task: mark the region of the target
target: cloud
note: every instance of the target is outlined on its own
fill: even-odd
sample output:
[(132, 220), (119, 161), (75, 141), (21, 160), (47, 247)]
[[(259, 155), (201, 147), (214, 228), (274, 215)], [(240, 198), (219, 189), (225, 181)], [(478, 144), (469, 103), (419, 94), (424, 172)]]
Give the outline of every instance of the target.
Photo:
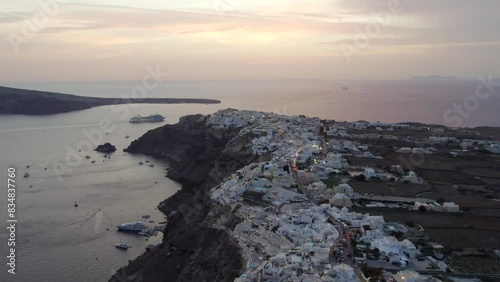
[(10, 23), (17, 22), (25, 20), (27, 16), (26, 13), (21, 13), (17, 12), (19, 13), (0, 13), (0, 24), (5, 23)]
[[(232, 6), (221, 15), (211, 1), (188, 0), (175, 2), (155, 0), (142, 1), (122, 0), (78, 0), (83, 3), (70, 3), (62, 5), (60, 11), (21, 48), (20, 55), (14, 57), (5, 36), (8, 32), (21, 33), (23, 22), (30, 19), (38, 12), (35, 1), (29, 5), (31, 12), (20, 2), (12, 1), (8, 13), (0, 13), (0, 37), (4, 44), (0, 44), (1, 73), (17, 70), (9, 76), (22, 75), (25, 69), (52, 71), (50, 66), (55, 64), (73, 66), (75, 78), (87, 68), (102, 68), (100, 76), (106, 75), (104, 69), (116, 76), (131, 65), (142, 66), (143, 62), (161, 60), (172, 62), (188, 76), (198, 65), (213, 68), (215, 72), (205, 71), (211, 75), (221, 77), (237, 72), (243, 78), (248, 65), (248, 75), (255, 77), (265, 73), (257, 65), (267, 65), (266, 73), (291, 73), (288, 69), (295, 68), (293, 74), (299, 76), (301, 72), (306, 76), (316, 75), (326, 77), (332, 75), (321, 71), (338, 71), (337, 75), (367, 75), (371, 72), (378, 77), (377, 65), (389, 60), (392, 72), (383, 72), (388, 76), (410, 73), (404, 67), (418, 65), (420, 73), (426, 73), (424, 68), (444, 70), (458, 68), (444, 65), (454, 61), (468, 72), (475, 72), (489, 62), (483, 69), (494, 66), (498, 59), (491, 58), (499, 46), (500, 35), (497, 31), (500, 21), (496, 14), (500, 7), (500, 1), (485, 0), (478, 3), (462, 0), (418, 1), (400, 0), (402, 12), (393, 16), (390, 24), (382, 27), (379, 35), (370, 39), (370, 44), (359, 53), (352, 64), (347, 64), (338, 46), (352, 44), (355, 37), (368, 24), (376, 22), (376, 14), (388, 10), (387, 4), (399, 0), (292, 0), (228, 1)], [(87, 79), (92, 79), (93, 72), (85, 70)], [(478, 63), (468, 64), (472, 57)], [(445, 56), (448, 61), (440, 61)]]

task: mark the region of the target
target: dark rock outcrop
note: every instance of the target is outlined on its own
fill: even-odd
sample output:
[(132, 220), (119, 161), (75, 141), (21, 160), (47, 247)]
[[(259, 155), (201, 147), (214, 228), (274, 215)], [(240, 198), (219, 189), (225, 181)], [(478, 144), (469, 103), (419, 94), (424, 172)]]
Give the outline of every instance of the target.
[(116, 147), (108, 142), (102, 145), (98, 145), (98, 147), (94, 150), (103, 153), (111, 153), (116, 151)]
[(238, 169), (252, 162), (267, 159), (255, 155), (247, 144), (251, 140), (249, 135), (237, 136), (240, 129), (234, 128), (222, 131), (214, 130), (206, 125), (206, 116), (194, 115), (181, 118), (178, 124), (164, 126), (148, 132), (139, 139), (134, 141), (125, 151), (132, 153), (140, 153), (169, 160), (168, 176), (182, 184), (182, 189), (159, 205), (160, 210), (167, 215), (171, 214), (162, 244), (158, 247), (140, 256), (112, 277), (110, 281), (117, 282), (121, 281), (119, 276), (135, 277), (137, 281), (195, 281), (199, 282), (232, 281), (238, 276), (243, 264), (240, 247), (235, 239), (231, 237), (226, 227), (232, 226), (241, 219), (234, 216), (228, 208), (216, 205), (209, 199), (209, 190)]

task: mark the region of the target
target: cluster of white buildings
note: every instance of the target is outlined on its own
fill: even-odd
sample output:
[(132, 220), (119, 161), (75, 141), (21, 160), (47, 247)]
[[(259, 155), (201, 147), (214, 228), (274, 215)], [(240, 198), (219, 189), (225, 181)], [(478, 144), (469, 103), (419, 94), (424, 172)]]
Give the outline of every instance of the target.
[(407, 239), (400, 241), (393, 236), (387, 235), (388, 232), (397, 231), (405, 232), (408, 231), (404, 227), (396, 229), (392, 224), (386, 224), (382, 216), (374, 216), (367, 214), (362, 214), (354, 212), (350, 212), (346, 207), (340, 209), (326, 205), (322, 205), (325, 211), (337, 219), (347, 223), (352, 227), (359, 228), (363, 235), (357, 239), (357, 241), (364, 244), (358, 244), (359, 249), (366, 245), (370, 249), (379, 249), (380, 257), (389, 263), (398, 263), (401, 267), (405, 267), (407, 264), (409, 259), (416, 257), (417, 247)]
[(417, 250), (414, 244), (409, 241), (410, 240), (404, 239), (403, 241), (399, 241), (393, 236), (387, 236), (380, 228), (375, 230), (366, 230), (365, 235), (360, 238), (359, 242), (367, 243), (370, 249), (378, 249), (380, 256), (382, 260), (387, 259), (388, 263), (392, 263), (397, 262), (401, 267), (405, 267), (408, 264), (408, 260), (416, 257)]
[(464, 150), (478, 150), (483, 149), (488, 151), (492, 153), (499, 154), (500, 152), (500, 142), (496, 141), (486, 140), (480, 140), (464, 139), (460, 142), (459, 146)]
[(342, 281), (358, 281), (354, 274), (352, 267), (345, 265), (341, 267), (330, 265), (330, 250), (339, 236), (337, 229), (329, 223), (324, 208), (311, 205), (305, 208), (295, 208), (276, 214), (261, 207), (248, 206), (242, 203), (238, 203), (239, 207), (237, 213), (246, 220), (237, 225), (232, 232), (234, 237), (237, 238), (244, 252), (244, 256), (247, 260), (245, 274), (246, 276), (258, 273), (263, 281), (308, 281), (314, 277), (327, 280), (317, 280), (321, 281), (331, 281), (335, 279), (344, 277)]
[(415, 154), (433, 154), (434, 150), (434, 149), (429, 147), (429, 148), (416, 147), (410, 148), (412, 147), (402, 147), (397, 150), (396, 151), (400, 153)]
[(291, 242), (297, 245), (303, 244), (309, 242), (325, 243), (327, 247), (330, 247), (339, 236), (338, 232), (331, 224), (327, 222), (328, 219), (322, 208), (318, 207), (312, 207), (305, 209), (299, 209), (292, 212), (281, 214), (279, 227), (276, 232), (277, 233), (287, 237)]
[(212, 199), (222, 205), (228, 205), (243, 201), (246, 193), (250, 192), (254, 193), (261, 194), (264, 202), (272, 203), (277, 201), (281, 203), (301, 202), (307, 199), (305, 196), (294, 191), (286, 188), (290, 188), (295, 182), (291, 174), (284, 170), (285, 164), (278, 165), (269, 161), (268, 163), (260, 163), (245, 167), (239, 170), (225, 181), (212, 189), (211, 194)]
[(425, 203), (419, 202), (415, 202), (414, 207), (417, 211), (420, 207), (424, 207), (426, 211), (447, 212), (460, 212), (460, 209), (459, 205), (458, 205), (453, 202), (445, 202), (442, 204), (436, 203), (438, 202)]
[[(306, 201), (307, 197), (293, 189), (295, 182), (292, 176), (291, 162), (307, 162), (323, 155), (323, 145), (318, 136), (319, 120), (300, 117), (300, 121), (291, 122), (288, 118), (270, 114), (265, 116), (252, 112), (235, 113), (231, 111), (209, 121), (216, 128), (223, 128), (245, 126), (245, 134), (250, 132), (255, 136), (250, 145), (256, 154), (272, 152), (270, 162), (253, 164), (241, 169), (211, 191), (211, 198), (221, 205), (229, 205), (245, 220), (238, 224), (232, 232), (242, 248), (247, 262), (245, 274), (238, 280), (250, 281), (248, 277), (254, 277), (257, 273), (262, 281), (347, 281), (358, 281), (352, 268), (347, 265), (330, 265), (330, 250), (339, 236), (337, 229), (328, 222), (328, 217), (323, 208)], [(323, 160), (316, 163), (315, 169), (325, 172), (326, 176), (337, 169), (347, 167), (347, 161), (339, 154), (330, 154)], [(317, 191), (326, 189), (326, 185), (313, 175), (307, 189)], [(250, 193), (254, 197), (261, 195), (261, 204), (268, 207), (249, 205), (247, 197)], [(352, 195), (352, 188), (343, 186), (338, 188), (339, 195)], [(280, 210), (283, 204), (304, 203), (289, 210)], [(303, 175), (307, 179), (308, 173)]]
[[(237, 281), (264, 281), (358, 281), (353, 268), (346, 264), (338, 264), (334, 258), (331, 263), (330, 252), (339, 240), (338, 229), (330, 223), (330, 219), (345, 222), (353, 228), (359, 228), (363, 235), (358, 241), (368, 248), (379, 250), (381, 257), (387, 258), (389, 263), (396, 262), (402, 266), (417, 255), (415, 246), (408, 240), (398, 241), (395, 237), (387, 235), (388, 229), (383, 217), (357, 213), (348, 210), (353, 204), (351, 200), (355, 195), (354, 189), (345, 182), (328, 188), (322, 181), (349, 169), (351, 178), (362, 173), (368, 181), (374, 178), (418, 184), (423, 184), (424, 180), (413, 171), (405, 172), (398, 166), (390, 170), (398, 175), (367, 167), (354, 169), (350, 168), (345, 156), (368, 158), (381, 158), (369, 152), (369, 146), (358, 142), (338, 139), (342, 137), (400, 139), (390, 134), (347, 134), (347, 128), (363, 129), (370, 128), (379, 131), (391, 132), (396, 128), (413, 128), (409, 125), (363, 122), (332, 125), (327, 128), (325, 134), (330, 140), (322, 140), (320, 119), (301, 116), (291, 117), (253, 111), (237, 111), (229, 109), (218, 112), (208, 118), (208, 123), (215, 129), (241, 128), (239, 135), (252, 133), (253, 138), (248, 145), (256, 155), (271, 153), (270, 161), (252, 164), (241, 169), (211, 190), (211, 199), (222, 206), (230, 206), (232, 211), (244, 220), (231, 231), (241, 246), (246, 262), (244, 274)], [(297, 175), (306, 190), (328, 200), (317, 207), (297, 188), (293, 175), (296, 169), (295, 165), (309, 164), (309, 171), (298, 171)], [(402, 147), (397, 151), (403, 153), (426, 154), (434, 153), (431, 148)], [(453, 203), (439, 205), (443, 211), (459, 211), (458, 206)], [(415, 202), (415, 209), (423, 205), (429, 210), (439, 210), (433, 203)], [(449, 142), (447, 138), (432, 138), (432, 143)], [(412, 277), (409, 272), (405, 277)]]

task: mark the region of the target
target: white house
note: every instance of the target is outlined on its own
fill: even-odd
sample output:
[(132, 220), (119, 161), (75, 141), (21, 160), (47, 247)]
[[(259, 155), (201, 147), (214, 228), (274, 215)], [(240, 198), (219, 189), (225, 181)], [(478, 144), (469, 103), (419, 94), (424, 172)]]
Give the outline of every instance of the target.
[(336, 193), (332, 200), (329, 203), (335, 206), (348, 207), (352, 207), (352, 202), (349, 197), (341, 193)]
[(500, 144), (490, 144), (487, 148), (487, 150), (491, 152), (491, 153), (500, 154)]
[(421, 148), (413, 148), (412, 151), (413, 154), (424, 154), (426, 153), (425, 149)]
[(369, 225), (371, 230), (377, 230), (375, 229), (383, 230), (383, 227), (385, 222), (383, 216), (377, 216), (367, 215), (369, 216), (365, 216), (361, 221), (361, 224), (362, 226)]
[(404, 241), (399, 242), (400, 244), (400, 251), (408, 257), (411, 258), (415, 258), (416, 254), (416, 248), (414, 244), (407, 239), (402, 240)]
[(337, 169), (342, 168), (347, 166), (346, 164), (347, 162), (342, 156), (341, 154), (336, 154), (329, 152), (331, 153), (328, 153), (325, 160), (321, 162), (321, 165), (335, 169)]
[(357, 147), (358, 149), (364, 151), (366, 151), (370, 148), (366, 145), (358, 145)]
[(307, 186), (308, 190), (315, 191), (322, 191), (326, 189), (326, 184), (322, 183), (324, 182), (316, 181), (318, 182), (314, 182)]
[(253, 187), (260, 188), (272, 187), (272, 183), (269, 179), (265, 178), (254, 178), (253, 180), (252, 178), (251, 184)]
[(408, 175), (403, 176), (403, 180), (406, 181), (407, 181), (413, 184), (423, 184), (424, 182), (424, 180), (417, 175), (414, 171), (410, 171)]
[(335, 193), (339, 193), (343, 194), (348, 197), (351, 198), (353, 197), (354, 191), (352, 187), (347, 184), (340, 184), (334, 188)]
[(370, 168), (365, 168), (364, 173), (364, 174), (366, 178), (366, 180), (368, 180), (373, 177), (377, 176), (377, 175), (374, 169)]
[(325, 265), (329, 263), (329, 248), (318, 248), (314, 249), (314, 254), (312, 258), (311, 256), (311, 261), (312, 265), (316, 266), (321, 265)]
[(286, 264), (286, 255), (284, 253), (280, 253), (271, 258), (271, 263), (272, 261), (273, 265), (280, 266), (282, 267), (283, 266)]
[(412, 152), (412, 148), (408, 147), (401, 147), (401, 148), (397, 150), (397, 152), (402, 153), (410, 153)]
[(374, 240), (381, 239), (386, 236), (384, 234), (381, 230), (376, 229), (378, 230), (370, 230), (366, 231), (365, 235), (360, 238), (360, 241), (367, 242), (365, 243), (370, 243), (374, 241)]
[(353, 268), (346, 264), (342, 263), (336, 265), (331, 268), (328, 274), (331, 276), (335, 277), (335, 281), (338, 282), (357, 282), (359, 281), (355, 273)]
[(274, 185), (282, 187), (290, 187), (293, 181), (291, 175), (286, 172), (282, 171), (275, 171), (273, 176), (273, 180), (272, 181)]
[(284, 274), (283, 272), (283, 268), (279, 268), (272, 265), (272, 263), (267, 263), (264, 267), (262, 271), (262, 278), (266, 280), (263, 281), (275, 281), (277, 282), (281, 280)]
[(373, 249), (377, 249), (380, 251), (380, 255), (383, 256), (388, 256), (399, 255), (399, 249), (398, 242), (396, 238), (392, 236), (385, 236), (383, 237), (378, 239), (374, 239), (370, 244), (370, 248)]

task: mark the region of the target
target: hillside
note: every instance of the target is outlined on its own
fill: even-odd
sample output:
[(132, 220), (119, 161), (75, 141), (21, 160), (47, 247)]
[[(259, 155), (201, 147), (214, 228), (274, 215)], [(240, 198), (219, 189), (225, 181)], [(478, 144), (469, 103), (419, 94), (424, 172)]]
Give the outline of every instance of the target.
[(219, 104), (220, 100), (206, 99), (178, 98), (154, 98), (134, 99), (112, 98), (106, 98), (88, 97), (65, 94), (3, 87), (0, 86), (0, 114), (44, 115), (55, 114), (88, 109), (93, 107), (117, 104), (135, 104), (139, 103), (154, 104), (185, 104), (189, 103), (196, 104)]

